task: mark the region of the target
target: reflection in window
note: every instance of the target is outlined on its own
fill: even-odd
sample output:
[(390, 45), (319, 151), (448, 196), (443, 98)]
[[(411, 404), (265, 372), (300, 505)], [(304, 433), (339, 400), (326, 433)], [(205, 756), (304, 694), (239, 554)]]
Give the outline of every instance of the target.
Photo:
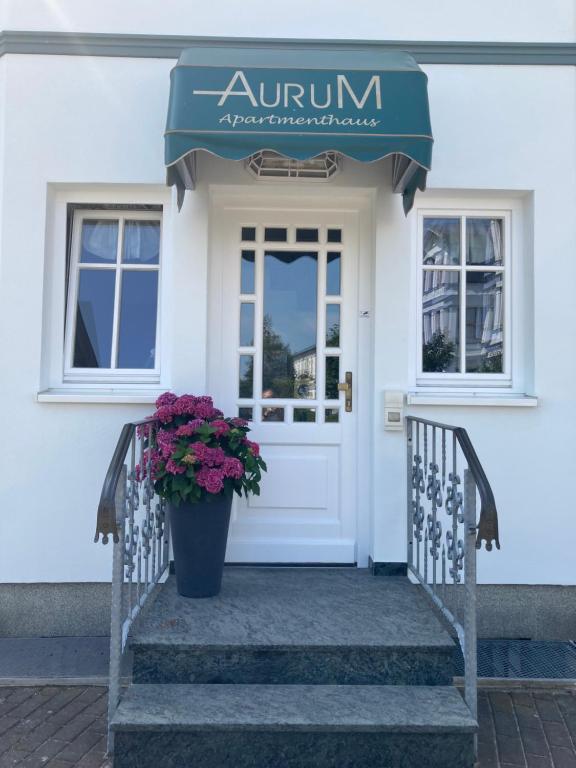
[(326, 292), (327, 295), (337, 296), (340, 295), (341, 289), (341, 254), (338, 252), (328, 252), (327, 257)]
[(239, 397), (251, 399), (253, 395), (254, 359), (253, 355), (240, 355), (239, 376)]
[(245, 347), (250, 347), (254, 345), (254, 339), (255, 307), (254, 303), (246, 303), (242, 302), (240, 306), (240, 346)]
[(262, 422), (284, 422), (284, 407), (276, 407), (262, 407)]
[(246, 407), (242, 406), (238, 408), (238, 417), (247, 421), (253, 421), (253, 407)]
[(497, 271), (482, 272), (476, 271), (468, 271), (466, 277), (466, 371), (470, 373), (503, 373), (503, 274)]
[(460, 276), (459, 271), (437, 270), (426, 270), (423, 276), (422, 361), (423, 371), (428, 373), (451, 372), (459, 372), (459, 331), (460, 317), (459, 294)]
[(121, 300), (118, 341), (117, 367), (124, 369), (153, 369), (155, 365), (156, 321), (156, 311), (158, 295), (158, 270), (123, 270), (121, 284)]
[(144, 221), (136, 220), (134, 221), (126, 221), (124, 225), (124, 231), (122, 261), (127, 264), (158, 264), (160, 251), (160, 221)]
[(251, 250), (243, 250), (241, 257), (241, 294), (254, 294), (255, 290), (255, 251)]
[(293, 421), (298, 423), (303, 422), (307, 422), (307, 423), (316, 421), (316, 408), (294, 408), (293, 415)]
[(111, 364), (112, 332), (113, 326), (116, 270), (81, 269), (79, 279), (76, 316), (76, 328), (73, 359), (74, 368), (109, 368)]
[(317, 324), (317, 253), (301, 252), (267, 251), (264, 258), (264, 302), (262, 396), (266, 398), (288, 398), (309, 399), (316, 397), (316, 346)]
[(325, 358), (326, 366), (326, 371), (325, 394), (326, 399), (338, 399), (339, 395), (338, 388), (339, 379), (340, 375), (339, 371), (340, 367), (340, 358), (337, 356), (328, 356)]
[(339, 408), (325, 408), (325, 423), (337, 423), (339, 420)]
[(460, 263), (460, 218), (426, 218), (424, 220), (423, 243), (423, 265), (456, 265)]
[(466, 218), (466, 263), (472, 265), (501, 265), (503, 261), (503, 224), (502, 219), (476, 218)]
[(340, 304), (326, 304), (326, 347), (340, 347)]

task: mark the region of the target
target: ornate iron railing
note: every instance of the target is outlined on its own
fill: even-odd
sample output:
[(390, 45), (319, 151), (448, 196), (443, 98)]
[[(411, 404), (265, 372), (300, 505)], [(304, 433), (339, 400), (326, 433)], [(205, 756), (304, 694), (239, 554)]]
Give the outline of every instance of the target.
[[(156, 443), (157, 423), (152, 419), (124, 424), (106, 475), (99, 503), (95, 541), (102, 537), (103, 544), (107, 544), (111, 535), (114, 543), (113, 556), (108, 718), (108, 726), (119, 703), (122, 664), (131, 625), (153, 593), (157, 584), (163, 580), (169, 569), (169, 521), (164, 500), (154, 494), (151, 467), (151, 449)], [(108, 727), (108, 752), (113, 752), (112, 733)]]
[[(477, 716), (476, 553), (484, 541), (487, 550), (491, 550), (494, 542), (499, 550), (498, 519), (493, 492), (466, 429), (411, 416), (407, 418), (407, 472), (408, 568), (456, 631), (464, 657), (465, 673), (465, 698), (473, 717)], [(477, 495), (480, 499), (480, 515), (477, 519)]]

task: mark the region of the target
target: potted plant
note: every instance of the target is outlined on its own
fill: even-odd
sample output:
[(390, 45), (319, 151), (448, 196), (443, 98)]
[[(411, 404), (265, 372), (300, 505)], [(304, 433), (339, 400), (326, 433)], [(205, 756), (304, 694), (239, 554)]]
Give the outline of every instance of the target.
[(256, 444), (248, 439), (248, 422), (239, 418), (225, 418), (222, 412), (214, 407), (212, 398), (205, 396), (182, 395), (166, 392), (158, 398), (154, 415), (158, 426), (148, 448), (146, 462), (150, 469), (156, 493), (168, 502), (178, 593), (187, 597), (210, 597), (219, 593), (221, 585), (233, 493), (258, 494), (262, 471), (267, 469)]

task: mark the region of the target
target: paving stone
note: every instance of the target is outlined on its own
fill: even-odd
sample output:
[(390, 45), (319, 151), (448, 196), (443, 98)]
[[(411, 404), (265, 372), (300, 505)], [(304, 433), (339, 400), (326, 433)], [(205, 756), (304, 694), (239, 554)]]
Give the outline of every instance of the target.
[(548, 746), (542, 727), (530, 729), (528, 729), (522, 732), (521, 737), (525, 752), (537, 756), (549, 756), (550, 752)]
[(576, 768), (576, 753), (572, 750), (567, 748), (551, 746), (551, 750), (553, 762), (555, 768)]
[(502, 711), (496, 711), (494, 714), (494, 724), (496, 733), (508, 736), (515, 737), (519, 737), (519, 731), (518, 724), (514, 715), (514, 714)]
[(47, 739), (30, 755), (24, 760), (23, 764), (28, 768), (34, 768), (44, 766), (49, 760), (57, 755), (66, 746), (66, 742), (54, 739)]
[(534, 755), (526, 754), (527, 762), (527, 768), (554, 768), (553, 764), (550, 757)]
[(78, 715), (72, 720), (64, 725), (55, 722), (54, 725), (56, 729), (54, 732), (54, 738), (64, 741), (70, 741), (74, 739), (94, 724), (94, 718), (83, 713)]
[(573, 745), (569, 732), (564, 723), (549, 722), (545, 721), (543, 723), (544, 730), (548, 741), (551, 745), (571, 748)]
[(537, 709), (540, 717), (543, 721), (558, 722), (562, 722), (562, 717), (557, 705), (552, 696), (539, 694), (534, 696)]
[(100, 741), (101, 735), (90, 730), (87, 730), (68, 744), (57, 757), (62, 760), (67, 760), (74, 763), (78, 761)]
[(513, 713), (513, 703), (510, 694), (506, 692), (491, 692), (489, 695), (489, 699), (492, 707), (495, 713), (500, 712)]
[(541, 729), (541, 722), (536, 707), (529, 707), (522, 705), (515, 705), (515, 713), (520, 730), (539, 728)]
[(501, 763), (507, 763), (514, 766), (521, 766), (521, 768), (525, 768), (526, 764), (524, 753), (521, 741), (519, 737), (513, 737), (497, 734), (497, 740), (498, 752)]

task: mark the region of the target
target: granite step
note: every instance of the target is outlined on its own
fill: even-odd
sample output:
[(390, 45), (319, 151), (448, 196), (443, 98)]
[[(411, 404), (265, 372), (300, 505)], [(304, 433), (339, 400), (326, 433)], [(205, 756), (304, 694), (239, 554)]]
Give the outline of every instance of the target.
[(455, 667), (455, 645), (431, 609), (420, 587), (412, 585), (407, 578), (376, 577), (366, 570), (335, 568), (269, 568), (232, 567), (225, 569), (222, 592), (217, 597), (204, 600), (191, 600), (178, 596), (173, 576), (167, 581), (149, 613), (135, 626), (130, 642), (134, 655), (133, 678), (135, 683), (259, 684), (446, 685), (451, 683)]
[(115, 768), (178, 768), (189, 765), (199, 768), (372, 768), (447, 768), (471, 768), (474, 764), (474, 737), (477, 727), (457, 690), (452, 687), (274, 685), (156, 685), (132, 685), (125, 695), (113, 720)]

